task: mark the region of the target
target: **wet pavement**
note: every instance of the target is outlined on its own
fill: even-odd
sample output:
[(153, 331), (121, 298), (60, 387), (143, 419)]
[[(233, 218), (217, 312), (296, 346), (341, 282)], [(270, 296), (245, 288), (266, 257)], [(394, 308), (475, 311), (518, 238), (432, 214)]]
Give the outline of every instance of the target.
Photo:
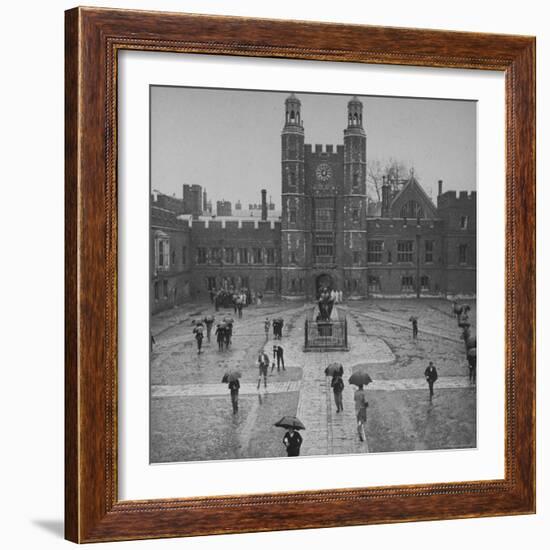
[[(284, 456), (283, 430), (272, 425), (283, 415), (297, 415), (306, 426), (301, 455), (314, 455), (466, 448), (476, 446), (476, 391), (469, 381), (464, 345), (449, 301), (395, 299), (347, 302), (338, 306), (348, 319), (350, 352), (303, 352), (304, 320), (314, 304), (276, 301), (246, 308), (240, 320), (229, 309), (214, 313), (210, 304), (192, 304), (153, 317), (152, 330), (156, 340), (151, 359), (151, 462), (163, 462)], [(202, 353), (198, 354), (192, 332), (192, 321), (213, 313), (218, 321), (228, 315), (235, 319), (232, 343), (229, 350), (219, 352), (215, 341), (204, 340)], [(285, 318), (282, 340), (277, 341), (284, 349), (286, 371), (270, 370), (266, 387), (257, 388), (258, 375), (257, 356), (264, 349), (272, 358), (273, 334), (265, 335), (263, 321), (277, 316)], [(369, 403), (365, 442), (360, 441), (357, 434), (353, 398), (355, 387), (346, 384), (350, 374), (359, 368), (367, 369), (374, 382), (367, 387)], [(345, 370), (344, 412), (337, 413), (325, 368), (332, 361), (342, 362)], [(242, 372), (238, 414), (233, 414), (227, 385), (220, 382), (228, 367)], [(429, 361), (433, 361), (439, 372), (434, 398), (430, 402), (427, 384), (422, 375)], [(418, 317), (419, 336), (413, 341), (409, 317)], [(469, 317), (475, 332), (475, 300)]]

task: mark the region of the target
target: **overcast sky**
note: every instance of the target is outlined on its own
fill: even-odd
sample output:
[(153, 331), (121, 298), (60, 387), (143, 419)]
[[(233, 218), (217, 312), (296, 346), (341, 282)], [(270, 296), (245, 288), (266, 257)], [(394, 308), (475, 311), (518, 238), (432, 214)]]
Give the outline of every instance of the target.
[[(280, 136), (284, 123), (284, 101), (290, 92), (274, 92), (154, 86), (151, 91), (151, 187), (164, 193), (181, 197), (183, 183), (202, 185), (212, 200), (228, 199), (235, 203), (239, 198), (244, 205), (260, 202), (260, 189), (265, 188), (279, 209), (281, 186), (281, 145)], [(476, 186), (476, 102), (466, 101), (359, 96), (364, 105), (363, 120), (367, 136), (367, 159), (378, 159), (383, 163), (391, 157), (414, 167), (416, 177), (430, 195), (435, 199), (438, 179), (444, 179), (444, 190), (474, 190)], [(302, 103), (302, 116), (305, 132), (305, 144), (343, 144), (343, 131), (347, 124), (347, 104), (351, 95), (296, 93)]]

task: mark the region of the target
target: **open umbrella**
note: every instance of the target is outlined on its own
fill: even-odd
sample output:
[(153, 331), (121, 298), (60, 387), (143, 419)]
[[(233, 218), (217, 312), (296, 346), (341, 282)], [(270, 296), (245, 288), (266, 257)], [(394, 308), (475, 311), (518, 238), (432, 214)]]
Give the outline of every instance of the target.
[(229, 370), (224, 374), (222, 379), (222, 383), (228, 383), (236, 380), (240, 378), (241, 376), (241, 372), (237, 370)]
[(291, 428), (299, 430), (301, 429), (305, 429), (305, 427), (301, 421), (297, 417), (293, 416), (283, 416), (278, 422), (273, 425), (278, 427), (287, 428), (285, 429)]
[(409, 322), (417, 321), (419, 319), (415, 316), (411, 316), (409, 319)]
[(349, 379), (349, 383), (357, 386), (362, 385), (367, 385), (373, 381), (369, 374), (366, 371), (360, 370), (355, 372), (351, 375)]
[(467, 357), (476, 357), (477, 352), (475, 347), (468, 349), (467, 353)]
[(233, 323), (234, 321), (234, 319), (233, 318), (229, 316), (225, 316), (223, 319), (224, 322), (229, 323)]
[(343, 370), (343, 366), (342, 364), (337, 362), (332, 362), (334, 363), (329, 364), (325, 370), (325, 372), (324, 370), (326, 376), (333, 376), (336, 374), (342, 376), (344, 371)]

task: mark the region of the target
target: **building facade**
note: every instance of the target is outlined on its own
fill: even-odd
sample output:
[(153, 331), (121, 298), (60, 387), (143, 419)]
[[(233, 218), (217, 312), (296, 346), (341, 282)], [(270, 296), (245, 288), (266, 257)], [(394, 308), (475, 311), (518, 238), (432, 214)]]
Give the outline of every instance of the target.
[[(285, 100), (284, 123), (281, 135), (281, 212), (267, 204), (265, 189), (261, 194), (260, 217), (247, 217), (241, 209), (217, 208), (217, 216), (200, 216), (197, 197), (207, 196), (200, 186), (184, 186), (184, 204), (178, 207), (177, 198), (154, 195), (151, 209), (152, 261), (151, 311), (158, 311), (186, 299), (203, 297), (213, 288), (242, 288), (295, 300), (313, 299), (322, 285), (341, 290), (348, 299), (384, 296), (473, 296), (476, 291), (476, 192), (444, 192), (440, 181), (437, 204), (433, 202), (413, 175), (395, 185), (383, 182), (381, 204), (369, 204), (367, 196), (367, 140), (362, 103), (355, 97), (349, 101), (342, 145), (307, 145), (299, 98), (292, 94)], [(160, 254), (159, 243), (168, 240), (169, 254)]]

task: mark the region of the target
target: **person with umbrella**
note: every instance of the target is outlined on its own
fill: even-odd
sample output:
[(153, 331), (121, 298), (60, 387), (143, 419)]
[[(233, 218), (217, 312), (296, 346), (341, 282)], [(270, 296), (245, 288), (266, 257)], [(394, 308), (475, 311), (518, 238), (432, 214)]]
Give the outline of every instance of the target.
[(332, 379), (331, 386), (333, 390), (334, 398), (335, 403), (337, 408), (336, 413), (343, 411), (343, 395), (344, 383), (341, 375), (335, 374)]
[(233, 411), (233, 415), (238, 413), (238, 398), (240, 386), (239, 377), (240, 379), (241, 373), (238, 371), (230, 371), (223, 375), (222, 383), (228, 383)]
[(197, 344), (198, 354), (202, 353), (201, 352), (203, 337), (203, 328), (202, 323), (198, 323), (193, 330)]
[(349, 379), (349, 383), (357, 386), (358, 388), (354, 394), (355, 409), (357, 422), (357, 429), (359, 437), (362, 442), (366, 440), (365, 427), (367, 419), (367, 408), (369, 404), (367, 400), (366, 392), (363, 385), (367, 385), (373, 381), (366, 371), (359, 370), (352, 374)]
[(287, 452), (287, 456), (291, 457), (300, 455), (300, 450), (303, 439), (298, 430), (306, 428), (298, 418), (291, 416), (285, 416), (274, 425), (288, 429), (283, 438), (283, 443)]
[(434, 393), (434, 383), (437, 381), (438, 377), (437, 371), (432, 361), (430, 361), (428, 366), (425, 370), (424, 374), (429, 386), (430, 396), (430, 401), (432, 400)]
[(264, 384), (264, 388), (267, 388), (267, 379), (269, 363), (269, 357), (263, 350), (258, 357), (259, 375), (258, 379), (257, 388), (259, 390), (262, 378), (263, 376)]
[(207, 335), (207, 339), (210, 344), (211, 338), (211, 334), (212, 328), (215, 318), (211, 315), (207, 315), (203, 320), (204, 324), (206, 325)]

